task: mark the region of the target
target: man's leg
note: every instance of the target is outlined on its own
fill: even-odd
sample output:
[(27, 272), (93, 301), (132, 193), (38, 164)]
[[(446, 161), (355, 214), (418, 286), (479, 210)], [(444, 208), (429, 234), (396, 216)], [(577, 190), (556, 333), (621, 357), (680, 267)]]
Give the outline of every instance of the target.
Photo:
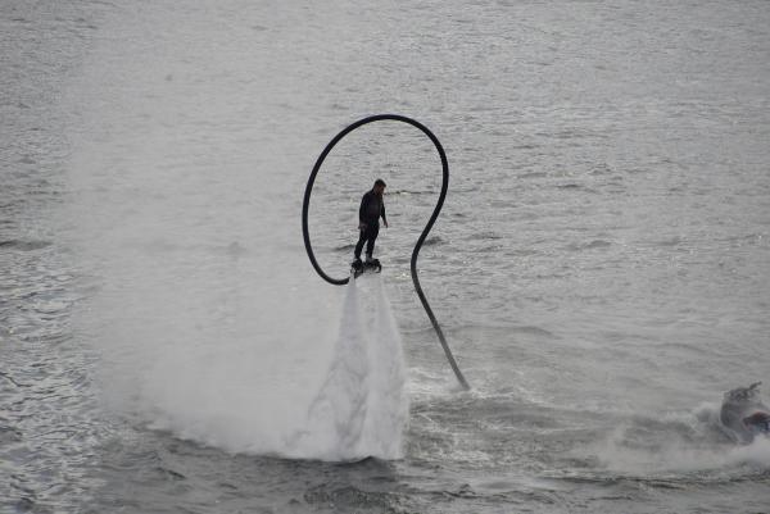
[(359, 230), (359, 239), (355, 247), (354, 256), (356, 260), (360, 260), (361, 254), (364, 244), (367, 240), (367, 234), (368, 230)]
[(367, 261), (371, 261), (372, 259), (376, 238), (378, 238), (379, 226), (376, 225), (368, 227), (367, 249), (366, 251)]

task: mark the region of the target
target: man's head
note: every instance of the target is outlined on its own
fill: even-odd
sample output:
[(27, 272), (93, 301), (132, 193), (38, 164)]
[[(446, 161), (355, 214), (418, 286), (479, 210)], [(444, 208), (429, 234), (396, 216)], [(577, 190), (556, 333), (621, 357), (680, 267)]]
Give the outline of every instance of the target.
[(377, 179), (374, 184), (373, 191), (378, 195), (383, 193), (386, 187), (386, 186), (385, 182), (381, 179)]

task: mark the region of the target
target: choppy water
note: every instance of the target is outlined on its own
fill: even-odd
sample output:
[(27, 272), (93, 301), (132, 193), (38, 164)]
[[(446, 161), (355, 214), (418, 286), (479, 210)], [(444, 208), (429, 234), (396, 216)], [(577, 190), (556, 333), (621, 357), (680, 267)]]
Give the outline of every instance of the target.
[[(766, 1), (652, 2), (340, 2), (330, 5), (232, 0), (181, 5), (174, 2), (11, 2), (0, 7), (0, 509), (10, 512), (764, 512), (770, 504), (770, 443), (734, 447), (718, 429), (715, 416), (723, 391), (769, 376), (770, 196), (770, 10)], [(328, 371), (345, 294), (314, 277), (302, 249), (299, 216), (304, 181), (319, 151), (340, 128), (363, 115), (394, 111), (418, 118), (435, 131), (448, 151), (452, 180), (445, 210), (420, 258), (422, 282), (473, 389), (459, 393), (408, 278), (408, 254), (436, 199), (439, 166), (428, 141), (399, 125), (370, 126), (346, 139), (329, 159), (314, 195), (312, 230), (324, 265), (344, 271), (354, 237), (356, 203), (375, 175), (387, 179), (390, 227), (378, 241), (386, 288), (403, 335), (411, 407), (402, 459), (345, 464), (282, 458), (287, 431), (298, 424)]]

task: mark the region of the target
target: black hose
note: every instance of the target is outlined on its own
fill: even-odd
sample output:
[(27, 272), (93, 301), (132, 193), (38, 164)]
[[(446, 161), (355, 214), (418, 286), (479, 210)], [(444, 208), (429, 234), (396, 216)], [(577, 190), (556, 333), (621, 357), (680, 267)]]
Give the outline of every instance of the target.
[(420, 129), (435, 145), (441, 160), (443, 177), (442, 186), (438, 201), (428, 222), (421, 234), (413, 250), (411, 260), (411, 274), (415, 289), (428, 316), (436, 332), (450, 365), (462, 387), (467, 390), (470, 388), (457, 364), (436, 318), (421, 287), (417, 273), (417, 261), (420, 249), (437, 218), (443, 205), (447, 193), (449, 176), (448, 163), (444, 149), (435, 135), (425, 126), (413, 119), (404, 116), (391, 114), (380, 114), (361, 119), (351, 124), (336, 135), (327, 145), (316, 161), (309, 178), (304, 195), (302, 217), (303, 236), (305, 247), (312, 265), (321, 278), (334, 285), (343, 285), (349, 283), (350, 277), (334, 278), (325, 273), (315, 258), (310, 239), (308, 225), (308, 219), (310, 199), (315, 179), (325, 159), (338, 142), (349, 133), (362, 126), (373, 122), (387, 120), (403, 122)]

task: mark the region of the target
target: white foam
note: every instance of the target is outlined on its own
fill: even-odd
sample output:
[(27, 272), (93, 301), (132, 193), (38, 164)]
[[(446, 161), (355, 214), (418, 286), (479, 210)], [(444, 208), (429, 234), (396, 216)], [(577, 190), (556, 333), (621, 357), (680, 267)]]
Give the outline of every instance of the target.
[[(618, 427), (608, 439), (594, 448), (593, 452), (608, 470), (619, 473), (644, 475), (665, 473), (698, 472), (719, 470), (723, 471), (744, 466), (762, 469), (770, 469), (770, 438), (759, 436), (749, 445), (737, 445), (724, 441), (718, 442), (701, 434), (701, 438), (694, 440), (688, 439), (674, 430), (658, 433), (647, 433), (653, 440), (643, 441), (630, 439), (627, 431), (629, 427)], [(707, 422), (712, 421), (714, 411), (705, 411), (701, 409), (696, 413)]]

